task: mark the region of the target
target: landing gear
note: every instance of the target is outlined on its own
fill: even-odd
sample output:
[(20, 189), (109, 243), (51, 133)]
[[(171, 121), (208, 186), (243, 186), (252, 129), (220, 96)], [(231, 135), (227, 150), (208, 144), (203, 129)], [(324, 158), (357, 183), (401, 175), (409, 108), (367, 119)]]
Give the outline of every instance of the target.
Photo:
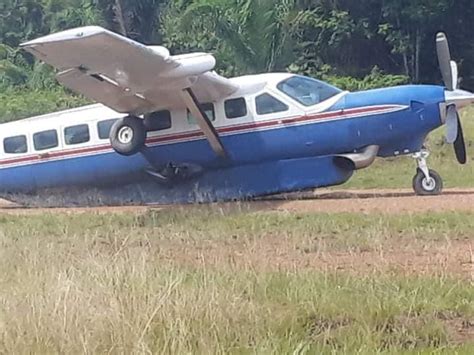
[(443, 181), (440, 175), (436, 171), (429, 169), (426, 162), (426, 159), (429, 155), (429, 151), (423, 150), (412, 156), (416, 159), (418, 167), (417, 170), (417, 174), (413, 178), (413, 188), (416, 194), (420, 196), (431, 196), (440, 195), (442, 191), (443, 187)]
[(134, 116), (127, 116), (116, 121), (112, 127), (110, 133), (110, 141), (113, 148), (119, 154), (126, 156), (130, 156), (139, 152), (144, 146), (146, 138), (146, 129), (142, 119)]
[(187, 163), (176, 165), (170, 162), (165, 166), (160, 169), (151, 169), (145, 170), (149, 175), (155, 179), (155, 181), (163, 185), (170, 186), (174, 185), (176, 183), (187, 181), (192, 179), (202, 174), (204, 170), (200, 166), (193, 164), (187, 164)]

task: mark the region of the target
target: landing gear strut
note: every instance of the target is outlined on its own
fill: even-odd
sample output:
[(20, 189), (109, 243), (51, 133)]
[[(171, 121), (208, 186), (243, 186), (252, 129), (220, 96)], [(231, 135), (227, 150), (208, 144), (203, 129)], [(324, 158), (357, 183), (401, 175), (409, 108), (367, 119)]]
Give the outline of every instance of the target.
[(139, 152), (144, 146), (146, 138), (146, 129), (142, 119), (134, 116), (127, 116), (116, 121), (112, 127), (110, 133), (110, 141), (113, 148), (119, 154), (126, 156), (130, 156)]
[(429, 156), (429, 152), (427, 150), (423, 150), (419, 152), (414, 154), (412, 158), (416, 159), (417, 165), (417, 174), (413, 178), (413, 188), (416, 194), (420, 196), (431, 196), (440, 195), (442, 191), (443, 187), (443, 181), (440, 175), (436, 171), (429, 169), (426, 160)]

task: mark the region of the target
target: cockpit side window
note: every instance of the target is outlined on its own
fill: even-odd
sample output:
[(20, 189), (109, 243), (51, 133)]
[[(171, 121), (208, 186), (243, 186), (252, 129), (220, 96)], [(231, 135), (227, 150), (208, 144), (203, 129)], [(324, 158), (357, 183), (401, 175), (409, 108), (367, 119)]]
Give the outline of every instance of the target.
[(312, 106), (324, 101), (340, 93), (341, 90), (321, 81), (301, 76), (294, 76), (283, 81), (277, 85), (277, 88), (285, 94), (301, 104), (305, 106)]
[(3, 142), (4, 152), (8, 154), (18, 154), (27, 153), (28, 148), (27, 147), (27, 139), (25, 135), (18, 135), (20, 136), (16, 136), (5, 138)]
[(256, 110), (258, 115), (263, 115), (286, 111), (290, 108), (284, 103), (269, 94), (265, 93), (256, 97)]

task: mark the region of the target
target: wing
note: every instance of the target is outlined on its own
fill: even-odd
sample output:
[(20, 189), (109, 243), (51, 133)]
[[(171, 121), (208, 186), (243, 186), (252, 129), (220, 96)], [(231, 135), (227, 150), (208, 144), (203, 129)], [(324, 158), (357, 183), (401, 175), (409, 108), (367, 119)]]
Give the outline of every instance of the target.
[(22, 44), (22, 47), (43, 61), (58, 69), (57, 79), (65, 86), (91, 99), (101, 103), (119, 112), (141, 114), (155, 111), (164, 108), (185, 106), (179, 94), (183, 89), (192, 88), (199, 100), (203, 102), (216, 101), (235, 92), (239, 87), (231, 81), (212, 72), (216, 64), (213, 56), (205, 53), (197, 53), (175, 56), (171, 56), (166, 48), (159, 46), (147, 46), (102, 28), (92, 26), (69, 30), (47, 36)]

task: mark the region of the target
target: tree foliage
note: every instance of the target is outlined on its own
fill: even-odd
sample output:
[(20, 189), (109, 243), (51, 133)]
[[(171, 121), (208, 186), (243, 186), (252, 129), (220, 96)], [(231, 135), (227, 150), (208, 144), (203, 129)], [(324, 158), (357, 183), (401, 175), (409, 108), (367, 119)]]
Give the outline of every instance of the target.
[[(344, 88), (354, 90), (411, 82), (441, 83), (435, 52), (434, 38), (437, 31), (445, 31), (450, 39), (453, 57), (459, 62), (463, 88), (474, 90), (474, 43), (471, 39), (474, 2), (470, 0), (214, 0), (1, 0), (0, 5), (0, 88), (2, 101), (7, 100), (8, 93), (52, 91), (62, 97), (71, 96), (56, 84), (52, 69), (39, 63), (30, 55), (19, 49), (19, 44), (23, 41), (67, 28), (92, 24), (106, 27), (147, 44), (164, 43), (174, 54), (200, 50), (214, 53), (218, 61), (218, 71), (228, 76), (269, 71), (290, 71), (320, 77)], [(61, 107), (73, 105), (83, 100), (64, 100)], [(1, 112), (14, 118), (19, 116), (15, 110)], [(33, 107), (30, 112), (38, 113)]]
[[(237, 67), (233, 72), (289, 69), (309, 75), (353, 77), (360, 79), (372, 73), (376, 66), (378, 71), (407, 77), (401, 81), (439, 83), (440, 77), (434, 44), (436, 32), (445, 30), (450, 38), (454, 56), (461, 65), (461, 73), (466, 88), (474, 88), (474, 45), (469, 39), (472, 28), (469, 22), (474, 12), (474, 3), (466, 0), (360, 0), (356, 2), (352, 0), (278, 0), (274, 1), (256, 0), (197, 0), (171, 2), (163, 21), (163, 31), (166, 44), (179, 51), (197, 48), (217, 52), (225, 69)], [(253, 18), (257, 20), (258, 26), (253, 26)]]
[(295, 45), (292, 34), (296, 31), (298, 21), (302, 13), (296, 9), (294, 0), (244, 0), (230, 1), (198, 0), (190, 4), (180, 4), (176, 2), (170, 5), (164, 19), (164, 30), (166, 42), (170, 47), (180, 50), (198, 47), (204, 50), (216, 50), (218, 57), (224, 58), (223, 67), (232, 69), (233, 73), (252, 73), (279, 70), (283, 70), (292, 59)]

